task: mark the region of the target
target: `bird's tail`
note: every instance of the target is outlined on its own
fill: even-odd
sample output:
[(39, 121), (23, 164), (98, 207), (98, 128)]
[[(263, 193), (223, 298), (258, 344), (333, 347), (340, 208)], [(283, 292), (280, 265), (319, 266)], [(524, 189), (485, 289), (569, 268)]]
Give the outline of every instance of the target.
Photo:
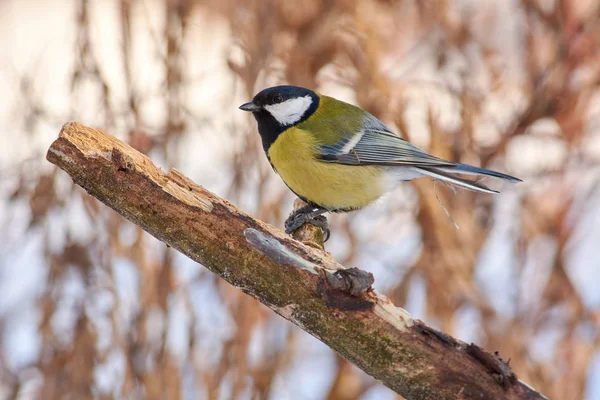
[(482, 183), (461, 178), (456, 175), (490, 176), (514, 183), (522, 181), (519, 179), (509, 175), (486, 169), (463, 164), (457, 164), (453, 166), (437, 167), (418, 167), (416, 168), (420, 173), (463, 188), (470, 190), (496, 194), (498, 192), (489, 188)]

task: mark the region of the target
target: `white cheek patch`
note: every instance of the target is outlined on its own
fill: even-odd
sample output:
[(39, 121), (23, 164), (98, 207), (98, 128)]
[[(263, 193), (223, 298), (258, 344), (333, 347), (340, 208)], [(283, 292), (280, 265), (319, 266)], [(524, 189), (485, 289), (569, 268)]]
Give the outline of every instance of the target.
[(281, 125), (292, 125), (301, 119), (312, 104), (312, 99), (310, 95), (307, 96), (291, 99), (281, 103), (271, 105), (267, 105), (264, 107)]

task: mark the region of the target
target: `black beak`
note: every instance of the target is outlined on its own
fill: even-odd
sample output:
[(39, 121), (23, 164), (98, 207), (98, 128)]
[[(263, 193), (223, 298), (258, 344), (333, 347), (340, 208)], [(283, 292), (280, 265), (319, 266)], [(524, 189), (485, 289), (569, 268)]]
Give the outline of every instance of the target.
[(239, 107), (239, 109), (250, 112), (258, 112), (262, 110), (262, 107), (252, 102), (248, 102), (243, 104)]

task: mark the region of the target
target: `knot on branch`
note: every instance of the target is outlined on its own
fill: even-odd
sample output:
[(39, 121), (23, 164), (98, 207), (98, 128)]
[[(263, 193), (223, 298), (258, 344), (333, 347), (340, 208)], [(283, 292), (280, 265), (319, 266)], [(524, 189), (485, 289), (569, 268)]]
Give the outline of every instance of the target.
[(509, 366), (510, 360), (504, 361), (499, 355), (497, 351), (492, 354), (485, 351), (475, 344), (472, 343), (467, 346), (466, 351), (467, 353), (478, 361), (489, 370), (496, 381), (506, 389), (511, 385), (516, 383), (518, 379), (516, 375)]
[(372, 301), (365, 299), (362, 295), (371, 289), (374, 279), (372, 274), (356, 268), (338, 270), (334, 272), (326, 270), (319, 270), (321, 278), (318, 285), (318, 290), (321, 297), (328, 307), (335, 308), (345, 311), (367, 310), (373, 308), (374, 304)]
[(354, 267), (351, 268), (339, 270), (333, 273), (328, 273), (324, 275), (330, 288), (343, 291), (353, 296), (359, 296), (369, 290), (374, 282), (374, 278), (372, 274)]

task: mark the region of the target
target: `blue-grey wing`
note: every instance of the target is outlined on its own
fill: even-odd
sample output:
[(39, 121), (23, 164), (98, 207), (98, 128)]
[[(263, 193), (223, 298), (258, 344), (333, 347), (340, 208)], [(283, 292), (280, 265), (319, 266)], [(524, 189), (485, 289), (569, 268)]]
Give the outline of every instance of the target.
[(346, 135), (344, 140), (334, 145), (321, 145), (320, 156), (321, 161), (350, 165), (373, 165), (433, 167), (454, 166), (454, 163), (440, 159), (429, 154), (389, 131), (386, 126), (374, 117), (370, 116), (363, 125), (362, 129), (352, 135)]

